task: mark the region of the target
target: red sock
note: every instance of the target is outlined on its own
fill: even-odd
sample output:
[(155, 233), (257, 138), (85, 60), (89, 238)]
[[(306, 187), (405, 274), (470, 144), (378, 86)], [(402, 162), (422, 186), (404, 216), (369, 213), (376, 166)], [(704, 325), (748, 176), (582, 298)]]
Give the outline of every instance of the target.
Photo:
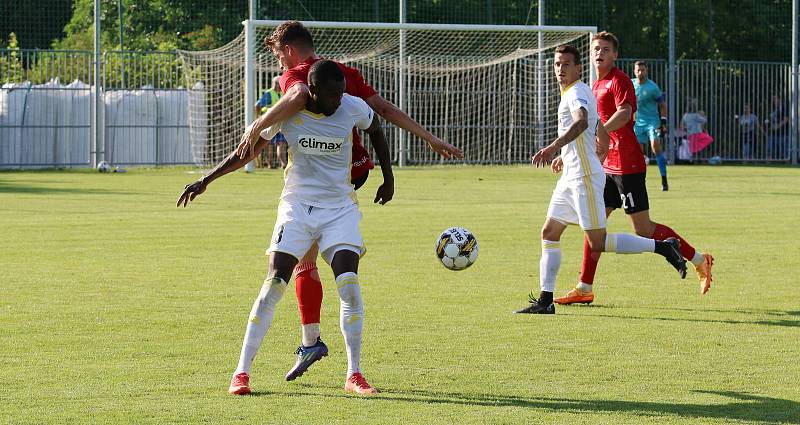
[(680, 247), (681, 255), (686, 259), (690, 261), (693, 259), (696, 252), (694, 248), (685, 240), (670, 228), (664, 225), (656, 223), (655, 229), (651, 238), (657, 240), (662, 241), (671, 237), (677, 238), (680, 242)]
[(323, 294), (322, 284), (319, 276), (317, 267), (315, 263), (299, 263), (295, 269), (295, 284), (299, 310), (302, 324), (320, 323), (320, 317)]
[(580, 275), (580, 282), (590, 285), (592, 286), (597, 266), (601, 253), (592, 251), (589, 244), (588, 239), (584, 238), (583, 253)]

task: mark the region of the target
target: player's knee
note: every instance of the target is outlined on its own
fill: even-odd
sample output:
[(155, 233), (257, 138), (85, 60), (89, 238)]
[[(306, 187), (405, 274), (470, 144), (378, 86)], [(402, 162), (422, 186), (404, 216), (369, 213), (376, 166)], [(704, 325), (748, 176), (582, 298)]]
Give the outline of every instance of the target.
[(323, 254), (329, 261), (335, 275), (338, 276), (344, 273), (357, 273), (361, 252), (356, 252), (356, 250), (360, 250), (360, 248), (344, 244), (327, 249)]
[(605, 249), (605, 242), (604, 237), (589, 237), (588, 242), (591, 252), (603, 252)]
[[(272, 269), (270, 274), (267, 279), (267, 280), (277, 278), (282, 280), (286, 282), (290, 281), (294, 267), (290, 268), (292, 269), (287, 270), (283, 268)], [(265, 282), (266, 283), (266, 279)]]
[(651, 145), (652, 149), (655, 154), (657, 154), (661, 153), (661, 146), (659, 142), (653, 142)]
[(634, 230), (637, 235), (642, 237), (649, 238), (652, 236), (653, 230), (650, 226), (641, 225), (643, 226), (636, 226), (635, 225)]
[(294, 269), (298, 262), (297, 258), (287, 253), (276, 251), (270, 253), (268, 278), (279, 278), (287, 282), (290, 280)]
[(354, 273), (349, 272), (337, 276), (336, 279), (338, 292), (343, 309), (347, 311), (354, 312), (363, 311), (363, 300), (361, 295), (360, 286), (357, 275)]
[(286, 288), (288, 285), (286, 280), (276, 277), (269, 277), (265, 279), (260, 292), (256, 301), (261, 305), (276, 305), (280, 300), (285, 292)]
[(541, 230), (541, 239), (551, 241), (560, 241), (560, 232), (552, 226), (545, 224)]

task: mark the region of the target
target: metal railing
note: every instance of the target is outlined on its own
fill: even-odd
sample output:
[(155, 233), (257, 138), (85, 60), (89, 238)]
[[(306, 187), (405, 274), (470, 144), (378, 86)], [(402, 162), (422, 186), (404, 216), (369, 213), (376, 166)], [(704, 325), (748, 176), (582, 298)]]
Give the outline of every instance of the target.
[(92, 80), (92, 56), (89, 51), (6, 49), (0, 51), (0, 81), (3, 85), (0, 89), (0, 167), (83, 166), (91, 165), (90, 151), (91, 87), (85, 83)]
[[(89, 166), (92, 162), (91, 130), (93, 79), (92, 53), (85, 51), (6, 49), (0, 51), (0, 145), (0, 168)], [(708, 121), (704, 129), (715, 139), (711, 145), (693, 155), (691, 159), (703, 161), (718, 157), (725, 161), (788, 162), (799, 147), (788, 124), (780, 124), (790, 118), (791, 71), (789, 63), (682, 60), (677, 62), (677, 104), (681, 117), (691, 107), (703, 112)], [(106, 52), (103, 56), (102, 76), (105, 105), (100, 123), (104, 126), (106, 159), (115, 163), (151, 165), (193, 163), (189, 129), (187, 80), (181, 58), (175, 52)], [(650, 77), (664, 89), (666, 78), (666, 61), (662, 59), (647, 59)], [(494, 147), (488, 146), (486, 156), (499, 149), (505, 152), (520, 152), (530, 150), (530, 145), (517, 145), (510, 139)], [(620, 59), (617, 65), (632, 77), (634, 59)], [(420, 150), (412, 161), (418, 163), (434, 162), (426, 150)], [(436, 92), (422, 92), (411, 95), (415, 102), (437, 97)], [(435, 122), (432, 116), (421, 121), (434, 130), (448, 122)], [(677, 150), (684, 138), (677, 132), (671, 138), (671, 148)], [(515, 127), (525, 131), (528, 126), (519, 115), (513, 118)], [(497, 96), (506, 96), (500, 88), (484, 87)], [(268, 84), (270, 74), (261, 76), (264, 84)], [(470, 133), (468, 123), (464, 123), (464, 134)], [(520, 94), (536, 88), (519, 88)], [(755, 118), (745, 114), (746, 105)], [(365, 70), (368, 81), (372, 74)]]
[[(6, 49), (0, 51), (0, 140), (0, 168), (60, 167), (89, 166), (92, 162), (91, 130), (93, 82), (93, 54), (86, 51)], [(99, 120), (104, 129), (106, 159), (120, 165), (192, 164), (188, 122), (188, 92), (184, 87), (183, 65), (176, 52), (105, 52), (102, 61), (103, 100), (105, 105)]]
[(103, 53), (103, 78), (105, 107), (105, 159), (113, 164), (138, 165), (172, 165), (192, 163), (187, 112), (189, 95), (185, 89), (182, 62), (177, 52), (137, 51), (112, 51)]
[[(687, 112), (695, 109), (707, 118), (706, 130), (714, 138), (714, 142), (707, 148), (695, 155), (697, 159), (706, 160), (715, 156), (725, 160), (746, 161), (790, 161), (792, 149), (796, 149), (796, 141), (790, 140), (789, 119), (790, 80), (791, 68), (787, 63), (708, 61), (684, 60), (678, 63), (678, 92), (677, 103), (679, 111), (685, 111), (680, 117), (685, 117)], [(752, 119), (744, 113), (746, 108), (753, 115)], [(786, 122), (777, 127), (784, 117)]]
[[(725, 161), (748, 162), (789, 162), (793, 151), (798, 150), (798, 142), (791, 138), (790, 118), (791, 68), (789, 63), (716, 61), (706, 60), (678, 60), (677, 65), (677, 102), (679, 114), (677, 122), (681, 122), (683, 117), (692, 110), (704, 116), (707, 121), (704, 129), (714, 140), (708, 147), (691, 155), (689, 161), (706, 161), (715, 157)], [(667, 62), (662, 59), (643, 59), (648, 65), (649, 77), (666, 92)], [(639, 59), (622, 59), (617, 62), (619, 67), (633, 78), (634, 63)], [(682, 129), (678, 129), (671, 139), (673, 149), (677, 149), (688, 138)], [(787, 120), (781, 128), (775, 128), (783, 119)]]

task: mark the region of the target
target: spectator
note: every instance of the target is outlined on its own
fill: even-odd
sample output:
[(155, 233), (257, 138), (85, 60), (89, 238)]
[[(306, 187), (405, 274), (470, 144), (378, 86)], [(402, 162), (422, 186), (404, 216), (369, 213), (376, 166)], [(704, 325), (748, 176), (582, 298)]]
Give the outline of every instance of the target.
[(697, 103), (697, 99), (690, 99), (687, 106), (687, 111), (681, 119), (679, 127), (685, 131), (686, 136), (702, 133), (704, 129), (707, 119), (703, 111), (698, 111)]
[(686, 136), (687, 140), (679, 150), (679, 159), (685, 159), (687, 149), (690, 159), (696, 153), (701, 151), (713, 142), (713, 138), (705, 131), (705, 126), (707, 122), (707, 118), (704, 111), (697, 111), (697, 99), (690, 99), (687, 107), (687, 111), (681, 119), (679, 127)]
[(764, 121), (768, 128), (767, 143), (767, 159), (774, 159), (783, 160), (787, 159), (788, 154), (787, 149), (787, 129), (789, 121), (786, 111), (787, 109), (778, 95), (772, 95), (772, 110), (769, 115), (769, 119)]
[[(256, 116), (263, 114), (279, 100), (281, 96), (279, 81), (280, 77), (276, 76), (272, 80), (271, 88), (265, 91), (257, 102), (254, 107)], [(287, 143), (281, 132), (279, 133), (270, 141), (270, 144), (264, 150), (266, 154), (266, 160), (267, 168), (273, 168), (273, 158), (274, 152), (273, 145), (277, 148), (278, 159), (281, 165), (281, 168), (285, 168), (287, 164)], [(259, 155), (257, 162), (261, 159)]]
[(743, 110), (741, 115), (735, 115), (734, 118), (737, 122), (739, 131), (740, 140), (742, 144), (742, 156), (745, 161), (750, 160), (752, 157), (753, 149), (755, 148), (756, 134), (757, 129), (763, 130), (756, 115), (751, 112), (751, 105), (748, 103), (744, 103)]

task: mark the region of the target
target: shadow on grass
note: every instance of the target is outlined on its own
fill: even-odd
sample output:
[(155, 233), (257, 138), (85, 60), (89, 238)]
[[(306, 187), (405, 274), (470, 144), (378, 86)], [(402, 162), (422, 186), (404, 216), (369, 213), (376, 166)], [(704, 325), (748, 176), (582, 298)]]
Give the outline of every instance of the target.
[[(708, 319), (652, 316), (653, 317), (617, 314), (590, 314), (591, 317), (603, 317), (627, 319), (684, 322), (709, 323), (715, 323), (741, 325), (756, 325), (790, 327), (800, 327), (800, 311), (760, 310), (735, 310), (713, 309), (665, 308), (654, 307), (645, 309), (650, 310), (692, 312), (701, 313), (725, 313), (774, 316), (777, 319), (763, 320)], [(584, 306), (568, 307), (573, 309), (585, 308), (591, 310), (615, 309), (617, 306), (592, 305), (588, 306)]]
[[(473, 395), (435, 391), (384, 389), (378, 396), (364, 397), (365, 401), (375, 402), (394, 401), (429, 404), (451, 404), (469, 406), (500, 407), (517, 407), (550, 410), (556, 412), (579, 413), (593, 412), (626, 413), (638, 416), (657, 416), (672, 415), (687, 418), (703, 418), (742, 421), (757, 421), (773, 424), (800, 424), (800, 402), (730, 391), (714, 391), (694, 390), (695, 393), (720, 395), (734, 399), (728, 403), (717, 404), (674, 403), (618, 400), (583, 400), (562, 398)], [(352, 394), (324, 394), (301, 391), (295, 391), (288, 393), (281, 393), (280, 397), (305, 396), (343, 398), (362, 398)], [(299, 386), (310, 389), (315, 388), (335, 389), (341, 391), (341, 387), (315, 386), (300, 383)], [(277, 393), (253, 393), (253, 396), (277, 396)]]
[[(14, 184), (15, 182), (6, 182), (0, 181), (0, 194), (7, 193), (34, 194), (57, 194), (61, 193), (68, 194), (92, 194), (115, 195), (122, 195), (135, 194), (132, 192), (125, 192), (115, 191), (93, 188), (71, 187), (53, 187), (41, 185), (28, 185)], [(50, 182), (39, 182), (43, 184), (52, 183)]]

